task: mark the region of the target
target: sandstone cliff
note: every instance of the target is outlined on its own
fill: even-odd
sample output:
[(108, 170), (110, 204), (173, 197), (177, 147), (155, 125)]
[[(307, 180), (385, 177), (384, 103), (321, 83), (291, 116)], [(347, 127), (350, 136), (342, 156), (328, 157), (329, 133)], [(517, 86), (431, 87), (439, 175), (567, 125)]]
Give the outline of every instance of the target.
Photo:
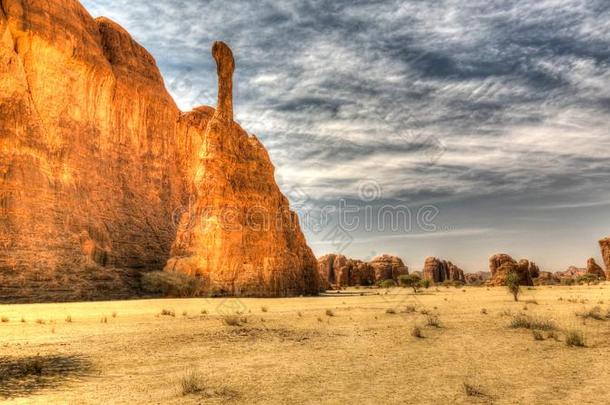
[(351, 259), (342, 255), (332, 254), (318, 258), (318, 271), (325, 288), (337, 286), (341, 287), (361, 285), (372, 285), (378, 282), (390, 279), (398, 282), (398, 276), (408, 274), (408, 267), (404, 265), (403, 260), (395, 256), (385, 255), (380, 256), (367, 263), (361, 260)]
[(441, 283), (445, 281), (451, 281), (466, 282), (464, 271), (452, 263), (451, 262), (433, 257), (428, 257), (424, 263), (423, 276), (426, 279), (436, 283)]
[(602, 257), (603, 257), (606, 268), (608, 279), (609, 281), (610, 279), (610, 238), (605, 238), (607, 239), (603, 239), (599, 242), (602, 253)]
[(487, 282), (491, 285), (497, 286), (506, 284), (506, 278), (510, 270), (517, 273), (519, 277), (521, 285), (531, 286), (534, 285), (533, 278), (537, 278), (540, 274), (540, 269), (535, 263), (524, 259), (518, 262), (510, 256), (506, 254), (496, 254), (489, 259), (489, 269), (492, 275), (491, 279)]
[[(226, 190), (228, 203), (243, 208), (245, 203), (234, 192), (248, 191), (245, 196), (264, 206), (271, 205), (292, 221), (293, 227), (282, 228), (270, 237), (244, 237), (238, 261), (249, 255), (259, 255), (278, 280), (284, 280), (283, 271), (295, 280), (294, 291), (315, 291), (315, 280), (310, 280), (315, 261), (301, 234), (293, 214), (287, 211), (287, 203), (275, 186), (272, 166), (261, 144), (234, 123), (223, 99), (222, 117), (207, 106), (182, 114), (168, 93), (153, 57), (116, 24), (105, 18), (93, 19), (76, 0), (0, 0), (0, 300), (29, 300), (118, 298), (132, 295), (137, 288), (138, 274), (143, 271), (164, 269), (176, 236), (177, 218), (210, 187), (209, 198), (218, 205)], [(212, 245), (210, 262), (235, 250), (225, 248), (224, 235), (204, 236)], [(217, 173), (229, 169), (225, 182), (238, 185), (233, 189), (202, 178), (202, 173)], [(209, 165), (202, 164), (199, 154), (202, 148), (229, 148), (208, 155)], [(233, 272), (255, 271), (234, 262), (221, 264), (216, 260), (218, 266), (228, 265)], [(230, 94), (226, 77), (220, 77), (224, 94)], [(240, 186), (258, 176), (263, 179), (250, 186)], [(275, 286), (268, 290), (284, 294), (288, 289)], [(214, 163), (215, 156), (232, 160)], [(213, 121), (215, 130), (207, 131), (208, 123)]]
[(604, 270), (597, 264), (594, 258), (590, 258), (587, 262), (587, 269), (586, 273), (589, 274), (593, 275), (598, 278), (604, 280), (606, 279), (606, 274)]
[(203, 143), (200, 148), (194, 183), (194, 203), (191, 209), (182, 216), (170, 259), (165, 269), (201, 277), (216, 291), (224, 294), (270, 296), (304, 294), (313, 294), (319, 291), (318, 276), (315, 259), (301, 232), (296, 214), (290, 211), (288, 201), (281, 193), (274, 180), (274, 169), (264, 148), (254, 136), (250, 136), (233, 121), (232, 88), (232, 77), (235, 66), (232, 51), (224, 43), (216, 42), (212, 50), (217, 64), (219, 81), (218, 106), (210, 120), (206, 114), (195, 112), (188, 119), (203, 132)]

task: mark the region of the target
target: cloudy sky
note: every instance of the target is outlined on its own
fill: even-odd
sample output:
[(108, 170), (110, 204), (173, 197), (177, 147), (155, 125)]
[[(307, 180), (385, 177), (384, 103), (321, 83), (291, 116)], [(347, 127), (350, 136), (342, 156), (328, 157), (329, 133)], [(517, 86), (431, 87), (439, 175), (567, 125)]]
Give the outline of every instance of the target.
[(385, 252), (401, 255), (413, 270), (420, 269), (426, 256), (434, 255), (449, 259), (469, 271), (485, 270), (490, 254), (504, 252), (538, 262), (546, 270), (563, 270), (570, 265), (584, 266), (587, 257), (600, 257), (596, 240), (610, 234), (610, 3), (606, 0), (377, 0), (292, 1), (160, 0), (84, 0), (92, 16), (106, 15), (121, 24), (154, 55), (165, 77), (167, 87), (183, 110), (216, 103), (216, 74), (209, 48), (215, 39), (229, 43), (237, 59), (236, 120), (265, 144), (277, 169), (277, 182), (303, 217), (306, 236), (317, 255), (339, 250), (350, 256), (364, 259)]

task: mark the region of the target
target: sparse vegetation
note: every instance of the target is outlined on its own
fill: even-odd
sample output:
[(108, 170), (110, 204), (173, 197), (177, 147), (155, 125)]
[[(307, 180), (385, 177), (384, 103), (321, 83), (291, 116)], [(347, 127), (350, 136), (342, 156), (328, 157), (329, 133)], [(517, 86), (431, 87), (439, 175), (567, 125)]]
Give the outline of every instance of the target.
[(541, 341), (542, 341), (545, 339), (543, 333), (539, 330), (534, 330), (532, 331), (534, 339), (534, 340)]
[(205, 309), (202, 309), (201, 311), (201, 315), (207, 315), (208, 313), (209, 312)]
[(222, 319), (225, 325), (234, 327), (243, 325), (242, 324), (242, 320), (239, 316), (235, 315), (226, 315), (222, 317)]
[(181, 391), (183, 396), (194, 394), (202, 392), (205, 388), (203, 378), (200, 372), (195, 369), (190, 369), (181, 377), (180, 381), (180, 385)]
[(395, 309), (391, 308), (387, 308), (389, 309), (386, 309), (386, 314), (392, 314), (392, 315), (397, 313)]
[(174, 310), (166, 309), (162, 309), (160, 315), (164, 316), (168, 316), (175, 317), (175, 312)]
[(488, 313), (488, 312), (486, 308), (482, 308), (480, 312), (482, 313), (480, 314), (487, 315)]
[(326, 316), (330, 317), (334, 317), (335, 315), (334, 311), (330, 309), (327, 309), (325, 313), (326, 315)]
[(513, 296), (515, 302), (519, 301), (519, 296), (521, 292), (520, 282), (520, 278), (516, 271), (511, 268), (507, 274), (506, 281), (506, 285), (508, 290)]
[(405, 287), (412, 288), (415, 293), (419, 292), (418, 291), (422, 286), (422, 281), (420, 277), (418, 275), (414, 274), (409, 274), (411, 275), (401, 275), (399, 278), (399, 282), (401, 286)]
[(404, 312), (407, 313), (412, 313), (416, 312), (416, 307), (412, 305), (407, 305), (405, 308)]
[(436, 315), (428, 315), (426, 318), (426, 324), (429, 326), (437, 328), (440, 328), (441, 326), (440, 318)]
[(141, 282), (141, 286), (144, 291), (151, 294), (159, 294), (166, 297), (195, 297), (201, 295), (204, 289), (203, 281), (199, 278), (180, 273), (166, 272), (150, 272), (142, 275)]
[(463, 382), (463, 386), (465, 393), (468, 397), (482, 397), (486, 396), (486, 395), (481, 388), (477, 385), (472, 383), (467, 382)]
[(419, 326), (414, 326), (411, 331), (411, 336), (412, 336), (416, 338), (424, 338), (423, 332)]
[(534, 299), (528, 299), (524, 301), (526, 305), (528, 304), (535, 305), (539, 305), (538, 301)]
[(4, 316), (3, 315), (0, 319), (1, 322), (3, 323), (7, 323), (11, 320), (8, 317)]
[(268, 312), (268, 307), (264, 306), (261, 307), (261, 312), (266, 313)]
[(584, 331), (577, 329), (569, 329), (565, 331), (565, 342), (567, 346), (574, 347), (585, 347), (585, 340)]
[(72, 323), (72, 318), (69, 314), (65, 319), (65, 322), (68, 323)]
[(112, 314), (112, 318), (117, 318), (117, 312), (114, 311)]
[(106, 324), (108, 321), (108, 320), (107, 316), (103, 316), (101, 319), (101, 323), (102, 323)]
[(553, 330), (557, 330), (557, 325), (551, 320), (539, 317), (534, 317), (523, 314), (516, 314), (512, 319), (510, 325), (511, 328), (520, 328), (546, 331)]
[(583, 312), (577, 312), (576, 315), (585, 319), (603, 320), (607, 320), (610, 314), (604, 314), (602, 313), (602, 309), (600, 306), (596, 306), (592, 308)]
[(382, 288), (389, 289), (395, 287), (396, 285), (394, 281), (395, 280), (387, 279), (389, 280), (384, 280), (378, 284)]
[(46, 321), (42, 319), (37, 319), (35, 322), (38, 324), (46, 324)]

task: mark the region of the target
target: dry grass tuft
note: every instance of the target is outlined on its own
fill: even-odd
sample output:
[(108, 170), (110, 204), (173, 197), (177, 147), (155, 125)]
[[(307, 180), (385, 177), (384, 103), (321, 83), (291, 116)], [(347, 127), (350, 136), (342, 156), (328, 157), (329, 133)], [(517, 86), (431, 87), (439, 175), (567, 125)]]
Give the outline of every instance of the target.
[(202, 392), (205, 388), (203, 377), (200, 372), (194, 369), (190, 369), (181, 377), (180, 381), (180, 385), (181, 391), (183, 396), (195, 394)]
[(268, 307), (264, 306), (261, 307), (261, 312), (266, 313), (268, 312)]
[(68, 323), (72, 323), (72, 318), (69, 314), (65, 319), (65, 322)]
[(608, 319), (610, 314), (602, 314), (602, 308), (599, 306), (595, 306), (595, 307), (580, 313), (577, 312), (576, 315), (585, 319), (604, 320)]
[(411, 331), (411, 336), (412, 336), (416, 338), (424, 338), (424, 336), (422, 330), (419, 326), (414, 326)]
[(35, 322), (38, 324), (42, 324), (42, 325), (46, 324), (46, 321), (42, 319), (37, 319)]
[(395, 309), (391, 308), (387, 308), (389, 309), (386, 309), (386, 314), (392, 314), (392, 315), (397, 313)]
[(584, 331), (577, 329), (568, 329), (565, 333), (565, 342), (567, 346), (574, 347), (585, 347), (585, 340)]
[(236, 315), (227, 315), (222, 317), (223, 322), (228, 326), (232, 326), (234, 327), (241, 326), (242, 324), (242, 318)]
[(3, 315), (0, 319), (1, 322), (4, 323), (8, 323), (10, 321), (8, 317), (4, 316)]
[(545, 338), (543, 334), (540, 330), (534, 330), (532, 331), (534, 339), (534, 340), (538, 341), (542, 341), (546, 339)]
[(407, 305), (405, 308), (404, 312), (407, 313), (412, 313), (416, 312), (416, 307), (412, 305)]
[(162, 309), (161, 313), (159, 313), (163, 316), (168, 316), (175, 317), (175, 312), (174, 310), (166, 309)]
[(437, 328), (441, 328), (441, 323), (439, 317), (436, 315), (428, 315), (426, 318), (426, 324), (429, 326)]
[(547, 331), (552, 330), (557, 330), (557, 325), (551, 320), (539, 317), (535, 317), (522, 314), (516, 314), (512, 319), (510, 325), (511, 328), (522, 328), (527, 329)]
[(480, 312), (482, 315), (487, 315), (488, 313), (487, 309), (486, 308), (482, 308)]
[(331, 317), (335, 317), (335, 314), (333, 310), (329, 309), (327, 309), (325, 313), (327, 315), (325, 316)]
[(469, 397), (483, 397), (487, 396), (480, 386), (477, 385), (469, 382), (464, 382), (463, 385), (464, 390), (465, 394)]

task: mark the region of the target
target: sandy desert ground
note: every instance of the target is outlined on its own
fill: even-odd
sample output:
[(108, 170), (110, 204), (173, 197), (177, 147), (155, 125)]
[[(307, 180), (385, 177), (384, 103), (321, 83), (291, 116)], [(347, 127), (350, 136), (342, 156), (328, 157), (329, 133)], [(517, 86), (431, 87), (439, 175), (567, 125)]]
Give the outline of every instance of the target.
[[(591, 286), (560, 286), (525, 289), (520, 303), (515, 303), (503, 288), (470, 287), (460, 288), (435, 287), (415, 295), (408, 289), (377, 290), (353, 289), (325, 296), (284, 299), (190, 299), (26, 305), (0, 306), (0, 371), (0, 396), (9, 403), (287, 403), (329, 404), (356, 403), (530, 403), (535, 404), (610, 403), (610, 391), (606, 388), (610, 371), (610, 319), (605, 318), (610, 305), (610, 284)], [(542, 340), (534, 340), (533, 330), (509, 327), (514, 315), (521, 312), (535, 319), (555, 322), (558, 331), (541, 331)], [(565, 329), (576, 329), (584, 333), (586, 347), (571, 347), (565, 344)], [(192, 373), (200, 391), (184, 395), (182, 387), (184, 377)], [(601, 319), (576, 316), (596, 306), (601, 307)], [(415, 325), (421, 327), (422, 339), (411, 335)], [(427, 325), (437, 315), (441, 327)], [(240, 326), (226, 324), (237, 320)]]

